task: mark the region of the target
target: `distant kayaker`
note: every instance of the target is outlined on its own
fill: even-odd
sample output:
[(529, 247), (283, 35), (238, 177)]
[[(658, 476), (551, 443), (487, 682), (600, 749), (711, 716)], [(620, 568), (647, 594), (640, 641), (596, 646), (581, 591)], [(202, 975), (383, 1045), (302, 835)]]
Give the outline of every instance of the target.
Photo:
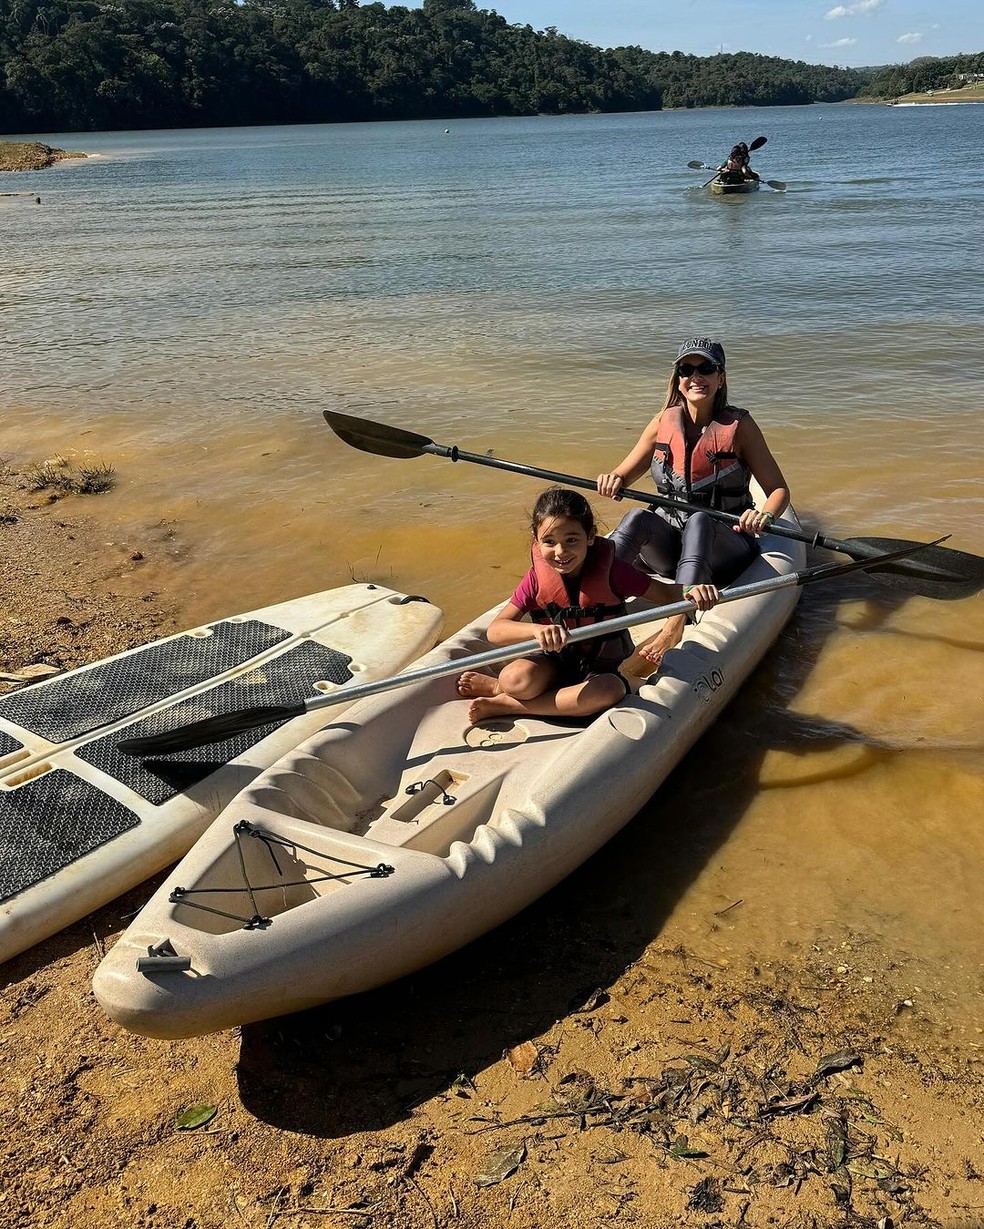
[[(657, 575), (674, 578), (680, 585), (727, 584), (743, 571), (758, 551), (757, 540), (786, 509), (790, 500), (786, 481), (759, 428), (747, 411), (729, 404), (723, 345), (704, 336), (686, 340), (679, 348), (662, 409), (643, 431), (635, 447), (612, 471), (598, 475), (597, 490), (614, 500), (649, 468), (661, 495), (739, 516), (739, 525), (731, 526), (700, 511), (690, 512), (655, 507), (630, 511), (610, 536), (619, 559)], [(668, 619), (659, 633), (637, 651), (644, 659), (657, 667), (666, 651), (681, 641), (686, 621), (683, 616)], [(749, 488), (750, 478), (756, 479), (765, 494), (762, 504), (756, 509)]]
[[(581, 493), (555, 486), (540, 494), (531, 516), (533, 566), (487, 629), (488, 642), (501, 647), (535, 638), (543, 652), (507, 663), (497, 678), (471, 671), (463, 673), (456, 684), (460, 695), (472, 700), (467, 714), (472, 723), (496, 716), (525, 714), (552, 717), (585, 717), (605, 710), (623, 699), (629, 687), (618, 668), (633, 650), (631, 639), (625, 631), (568, 644), (569, 628), (596, 623), (625, 613), (624, 598), (640, 595), (660, 604), (682, 600), (684, 589), (671, 581), (655, 580), (617, 557), (611, 540), (598, 536), (593, 511)], [(714, 584), (700, 583), (686, 587), (686, 596), (699, 611), (711, 608), (720, 597)], [(534, 622), (533, 628), (524, 618), (527, 614)]]
[(750, 180), (759, 180), (758, 174), (752, 170), (749, 164), (749, 149), (747, 144), (742, 142), (733, 147), (726, 162), (717, 168), (720, 181), (728, 183), (738, 183)]

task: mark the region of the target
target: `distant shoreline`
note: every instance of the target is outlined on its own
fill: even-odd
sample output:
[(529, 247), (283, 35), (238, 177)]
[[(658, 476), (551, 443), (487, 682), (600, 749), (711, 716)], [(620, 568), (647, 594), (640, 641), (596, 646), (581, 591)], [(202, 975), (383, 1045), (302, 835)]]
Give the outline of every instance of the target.
[(917, 91), (882, 100), (892, 106), (941, 105), (956, 105), (966, 103), (984, 103), (984, 85), (975, 82), (972, 86), (958, 89), (948, 89)]
[(69, 151), (51, 147), (40, 142), (0, 142), (0, 171), (7, 172), (35, 171), (45, 169), (57, 162), (67, 159), (83, 159), (89, 157), (86, 153), (78, 151)]
[(889, 101), (886, 105), (894, 107), (952, 106), (973, 105), (984, 102), (984, 97), (972, 98), (944, 100), (931, 99), (915, 101)]

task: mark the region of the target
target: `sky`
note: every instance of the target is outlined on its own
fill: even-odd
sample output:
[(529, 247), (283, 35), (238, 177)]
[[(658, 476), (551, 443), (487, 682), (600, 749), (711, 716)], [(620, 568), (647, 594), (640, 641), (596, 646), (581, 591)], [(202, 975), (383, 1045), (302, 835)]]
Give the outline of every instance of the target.
[[(701, 56), (725, 52), (748, 51), (795, 60), (852, 67), (905, 63), (919, 56), (947, 56), (984, 50), (984, 3), (980, 0), (715, 0), (476, 0), (476, 8), (494, 10), (511, 23), (528, 24), (538, 30), (556, 25), (558, 32), (603, 47), (636, 44), (653, 51), (680, 51)], [(420, 7), (414, 0), (402, 0), (409, 7)]]

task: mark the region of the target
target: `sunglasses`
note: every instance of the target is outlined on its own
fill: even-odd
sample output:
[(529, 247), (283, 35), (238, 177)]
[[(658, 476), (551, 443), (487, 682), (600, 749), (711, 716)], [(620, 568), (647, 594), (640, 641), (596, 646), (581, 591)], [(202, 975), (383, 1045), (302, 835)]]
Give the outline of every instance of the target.
[(707, 376), (717, 373), (720, 369), (718, 365), (710, 360), (705, 360), (695, 364), (683, 362), (677, 364), (676, 369), (677, 377), (688, 378), (696, 374)]

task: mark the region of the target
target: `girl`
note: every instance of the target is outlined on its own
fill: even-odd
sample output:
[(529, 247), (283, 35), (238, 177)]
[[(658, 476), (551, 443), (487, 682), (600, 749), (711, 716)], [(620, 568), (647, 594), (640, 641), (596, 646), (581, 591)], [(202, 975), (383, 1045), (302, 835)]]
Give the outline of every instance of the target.
[(585, 497), (572, 490), (556, 487), (542, 493), (531, 516), (533, 566), (487, 630), (491, 645), (517, 644), (530, 638), (530, 624), (521, 621), (527, 613), (536, 622), (532, 632), (542, 652), (507, 663), (497, 678), (470, 670), (462, 674), (457, 685), (459, 694), (470, 699), (469, 720), (474, 723), (493, 716), (516, 715), (587, 717), (622, 701), (629, 688), (618, 668), (633, 650), (631, 639), (625, 631), (568, 645), (568, 626), (584, 625), (625, 614), (624, 598), (639, 595), (658, 603), (679, 601), (685, 594), (700, 611), (714, 606), (719, 596), (715, 585), (699, 584), (683, 588), (671, 582), (655, 581), (616, 557), (612, 543), (597, 535), (593, 512)]

